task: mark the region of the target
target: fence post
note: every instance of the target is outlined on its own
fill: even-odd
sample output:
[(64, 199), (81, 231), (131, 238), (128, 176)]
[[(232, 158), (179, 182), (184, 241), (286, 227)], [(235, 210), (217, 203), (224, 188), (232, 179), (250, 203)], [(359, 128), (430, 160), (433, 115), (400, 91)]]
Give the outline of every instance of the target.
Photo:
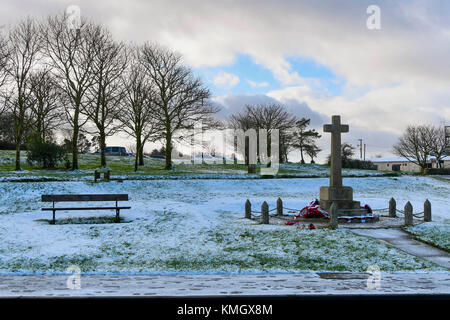
[(405, 206), (404, 208), (405, 222), (405, 226), (412, 226), (413, 224), (413, 208), (410, 202), (408, 201)]
[(245, 218), (250, 219), (251, 219), (251, 203), (248, 198), (247, 201), (245, 203)]
[(429, 200), (427, 199), (424, 204), (424, 221), (427, 222), (432, 221), (431, 210), (431, 204)]
[(337, 205), (334, 201), (331, 206), (329, 211), (330, 213), (330, 227), (333, 231), (334, 230), (338, 228), (338, 210)]
[(268, 205), (266, 201), (264, 201), (261, 207), (261, 223), (264, 224), (269, 224), (269, 212)]
[(396, 214), (396, 202), (394, 198), (392, 197), (389, 202), (389, 217), (393, 218), (397, 217)]
[(283, 214), (283, 203), (280, 197), (277, 200), (277, 216), (282, 216)]

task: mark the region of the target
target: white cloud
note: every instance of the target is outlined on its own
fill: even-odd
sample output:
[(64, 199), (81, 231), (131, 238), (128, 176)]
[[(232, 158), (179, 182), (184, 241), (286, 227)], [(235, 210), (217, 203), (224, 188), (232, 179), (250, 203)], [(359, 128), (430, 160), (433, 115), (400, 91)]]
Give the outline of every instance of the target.
[(238, 84), (240, 81), (239, 77), (233, 74), (228, 73), (224, 72), (221, 72), (215, 76), (213, 81), (216, 86), (221, 88), (230, 89)]
[[(126, 6), (120, 0), (98, 1), (79, 0), (78, 4), (83, 14), (107, 25), (119, 39), (127, 41), (158, 41), (182, 53), (188, 63), (194, 66), (216, 66), (232, 63), (238, 53), (248, 54), (258, 63), (272, 71), (276, 78), (286, 85), (302, 84), (302, 75), (292, 69), (286, 58), (293, 56), (309, 57), (356, 84), (376, 86), (392, 83), (420, 80), (450, 84), (450, 61), (450, 22), (449, 18), (450, 2), (413, 0), (397, 2), (380, 0), (376, 3), (381, 9), (381, 30), (368, 30), (366, 26), (366, 10), (372, 1), (339, 1), (331, 0), (289, 1), (260, 0), (256, 4), (253, 0), (227, 1), (184, 0), (173, 1), (155, 0), (150, 2), (135, 0), (128, 0)], [(0, 19), (6, 23), (30, 14), (41, 14), (63, 11), (70, 1), (29, 1), (25, 4), (12, 0), (6, 0), (2, 7)], [(231, 4), (234, 10), (228, 10)]]
[[(108, 26), (118, 39), (140, 43), (147, 41), (157, 41), (181, 53), (187, 63), (194, 67), (231, 65), (239, 54), (249, 55), (255, 63), (271, 71), (275, 78), (279, 80), (284, 88), (267, 94), (278, 101), (297, 101), (301, 106), (303, 102), (315, 112), (326, 115), (339, 114), (352, 126), (350, 134), (364, 134), (379, 138), (379, 144), (389, 146), (394, 142), (392, 137), (401, 133), (407, 124), (425, 122), (441, 124), (444, 118), (450, 121), (450, 20), (450, 1), (430, 0), (409, 0), (401, 1), (379, 0), (375, 3), (381, 8), (381, 30), (368, 30), (366, 26), (366, 8), (374, 2), (370, 0), (353, 1), (317, 0), (294, 1), (290, 0), (241, 0), (237, 1), (175, 0), (171, 1), (157, 0), (150, 1), (130, 0), (125, 5), (120, 0), (98, 1), (78, 0), (82, 14)], [(294, 70), (287, 57), (305, 57), (327, 67), (347, 82), (341, 97), (328, 96), (320, 86), (315, 86), (299, 71)], [(27, 0), (23, 1), (4, 0), (0, 14), (0, 22), (7, 24), (25, 16), (61, 12), (72, 2), (64, 0), (60, 1)], [(224, 86), (237, 85), (238, 76), (222, 76), (217, 77), (217, 84)], [(255, 83), (264, 79), (252, 79)]]
[(314, 112), (327, 114), (325, 121), (330, 122), (330, 115), (337, 114), (341, 115), (344, 122), (350, 124), (350, 132), (343, 137), (344, 141), (355, 145), (357, 140), (361, 138), (367, 141), (370, 154), (382, 153), (387, 155), (391, 154), (392, 146), (408, 124), (416, 124), (425, 123), (441, 125), (450, 119), (450, 110), (447, 106), (450, 99), (450, 92), (432, 85), (421, 84), (419, 91), (414, 84), (399, 84), (399, 85), (376, 88), (359, 95), (352, 94), (334, 97), (325, 96), (315, 92), (304, 86), (294, 86), (268, 92), (266, 95), (284, 103), (294, 100), (300, 103), (304, 103)]
[(265, 104), (282, 104), (289, 112), (298, 117), (305, 117), (311, 119), (311, 124), (316, 127), (320, 126), (327, 118), (320, 112), (311, 109), (305, 101), (301, 101), (294, 99), (279, 99), (263, 94), (250, 95), (239, 94), (237, 95), (227, 95), (215, 97), (213, 101), (222, 107), (222, 109), (218, 116), (223, 119), (227, 118), (232, 114), (237, 113), (242, 111), (246, 105)]
[(269, 86), (269, 83), (267, 82), (260, 82), (252, 81), (247, 79), (248, 84), (252, 87), (255, 88), (260, 88)]

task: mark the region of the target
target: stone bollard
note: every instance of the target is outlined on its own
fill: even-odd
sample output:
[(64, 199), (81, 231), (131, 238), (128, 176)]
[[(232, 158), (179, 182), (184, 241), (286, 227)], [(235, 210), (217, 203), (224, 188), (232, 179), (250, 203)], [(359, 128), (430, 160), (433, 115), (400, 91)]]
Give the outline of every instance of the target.
[(425, 222), (429, 222), (432, 221), (431, 210), (431, 204), (429, 200), (427, 199), (424, 204), (424, 220)]
[(283, 203), (280, 197), (277, 200), (277, 216), (282, 216), (283, 214)]
[(264, 224), (269, 224), (269, 210), (267, 202), (264, 201), (261, 207), (261, 223)]
[(247, 201), (245, 203), (245, 218), (250, 219), (251, 219), (251, 203), (248, 198)]
[(329, 210), (330, 216), (330, 227), (333, 231), (334, 230), (338, 228), (338, 210), (336, 203), (333, 202)]
[(110, 170), (104, 171), (99, 171), (95, 170), (94, 173), (94, 182), (98, 182), (96, 181), (102, 179), (105, 181), (110, 181)]
[(408, 201), (405, 206), (404, 208), (405, 222), (405, 226), (412, 226), (413, 224), (413, 208), (410, 202)]
[(396, 215), (396, 202), (394, 198), (391, 198), (389, 202), (389, 217), (394, 218), (398, 217)]

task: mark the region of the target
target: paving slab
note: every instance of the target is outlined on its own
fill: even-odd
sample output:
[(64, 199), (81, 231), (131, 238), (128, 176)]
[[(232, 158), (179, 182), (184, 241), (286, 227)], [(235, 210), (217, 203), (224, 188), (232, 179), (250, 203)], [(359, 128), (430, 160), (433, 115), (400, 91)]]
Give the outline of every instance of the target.
[(369, 237), (374, 238), (404, 251), (408, 253), (422, 258), (435, 263), (446, 268), (450, 269), (450, 254), (445, 251), (419, 241), (414, 239), (410, 234), (400, 229), (352, 229), (352, 232), (356, 233), (356, 234)]
[(117, 296), (121, 297), (132, 296), (196, 297), (200, 296), (242, 296), (287, 295), (300, 296), (323, 295), (364, 295), (403, 294), (450, 295), (450, 272), (410, 273), (380, 273), (378, 285), (374, 285), (370, 280), (379, 275), (366, 273), (346, 273), (312, 272), (308, 273), (293, 274), (205, 275), (191, 275), (151, 276), (135, 275), (131, 276), (81, 275), (80, 280), (80, 289), (69, 289), (67, 282), (69, 275), (41, 276), (18, 276), (14, 275), (0, 276), (0, 297), (68, 297)]

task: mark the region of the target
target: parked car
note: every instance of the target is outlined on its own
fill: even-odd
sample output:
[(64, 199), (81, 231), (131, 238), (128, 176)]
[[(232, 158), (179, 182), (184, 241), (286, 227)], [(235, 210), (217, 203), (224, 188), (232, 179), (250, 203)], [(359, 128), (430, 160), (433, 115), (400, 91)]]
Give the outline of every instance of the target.
[(150, 158), (159, 159), (165, 159), (165, 156), (163, 155), (151, 155)]
[[(105, 148), (105, 155), (110, 156), (128, 156), (128, 154), (125, 147), (113, 146), (109, 146)], [(102, 150), (98, 149), (95, 153), (96, 154), (100, 154)]]

